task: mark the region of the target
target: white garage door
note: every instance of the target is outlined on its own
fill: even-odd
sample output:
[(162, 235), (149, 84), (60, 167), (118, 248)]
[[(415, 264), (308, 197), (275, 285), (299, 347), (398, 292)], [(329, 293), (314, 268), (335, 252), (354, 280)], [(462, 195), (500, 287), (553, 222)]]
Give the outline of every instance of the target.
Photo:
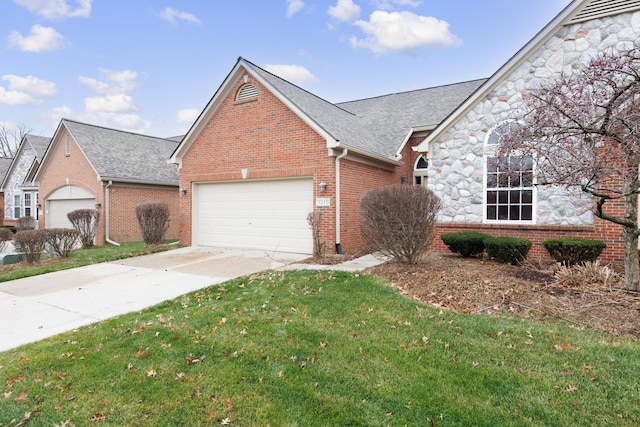
[(311, 179), (291, 179), (287, 180), (255, 181), (198, 184), (194, 186), (193, 214), (193, 240), (195, 245), (260, 249), (274, 251), (302, 253), (312, 253), (313, 245), (311, 230), (307, 222), (307, 216), (313, 209), (313, 184)]
[(95, 199), (69, 199), (67, 200), (53, 200), (49, 201), (49, 220), (45, 227), (50, 228), (73, 228), (67, 217), (67, 214), (72, 211), (79, 209), (95, 209)]

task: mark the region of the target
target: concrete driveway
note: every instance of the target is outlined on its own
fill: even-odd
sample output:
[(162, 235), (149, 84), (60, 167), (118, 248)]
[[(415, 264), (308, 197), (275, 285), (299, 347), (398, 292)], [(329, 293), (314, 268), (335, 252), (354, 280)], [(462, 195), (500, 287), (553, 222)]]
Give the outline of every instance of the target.
[(234, 278), (263, 270), (285, 268), (289, 265), (308, 257), (309, 255), (273, 253), (258, 251), (195, 247), (188, 247), (165, 252), (117, 261), (98, 264), (7, 282), (0, 283), (0, 352), (91, 323), (148, 307), (183, 294)]

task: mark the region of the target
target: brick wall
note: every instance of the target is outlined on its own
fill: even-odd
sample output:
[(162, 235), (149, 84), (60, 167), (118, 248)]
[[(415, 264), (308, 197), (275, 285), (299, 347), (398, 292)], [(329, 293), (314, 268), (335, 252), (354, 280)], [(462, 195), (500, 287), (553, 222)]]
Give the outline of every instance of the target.
[[(66, 152), (66, 132), (61, 132), (60, 136), (52, 144), (49, 160), (41, 176), (38, 201), (44, 209), (46, 198), (60, 187), (67, 185), (73, 185), (83, 188), (92, 194), (100, 208), (101, 219), (96, 232), (96, 241), (99, 246), (105, 244), (105, 183), (99, 181), (96, 173), (72, 138), (68, 156)], [(149, 186), (139, 186), (119, 183), (115, 183), (110, 188), (110, 231), (109, 236), (111, 240), (118, 242), (142, 241), (135, 213), (135, 206), (144, 201), (166, 201), (170, 206), (172, 222), (166, 238), (177, 238), (179, 234), (178, 213), (178, 192), (177, 187), (173, 188)], [(39, 228), (46, 228), (46, 214), (40, 211)]]
[[(114, 183), (109, 189), (109, 218), (110, 224), (109, 239), (118, 242), (130, 242), (143, 240), (136, 216), (136, 208), (139, 204), (151, 202), (164, 202), (169, 206), (170, 214), (170, 223), (165, 238), (170, 239), (179, 239), (179, 224), (178, 187), (161, 187), (139, 186), (128, 184)], [(104, 215), (104, 209), (101, 210)]]

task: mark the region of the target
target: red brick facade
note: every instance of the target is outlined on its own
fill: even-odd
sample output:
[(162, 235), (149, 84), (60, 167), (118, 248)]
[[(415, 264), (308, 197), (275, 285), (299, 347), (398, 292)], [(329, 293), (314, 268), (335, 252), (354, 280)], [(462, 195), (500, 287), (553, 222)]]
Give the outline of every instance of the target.
[[(105, 188), (107, 184), (98, 180), (97, 174), (73, 139), (70, 138), (69, 150), (67, 154), (66, 145), (67, 132), (61, 132), (51, 144), (47, 163), (41, 166), (45, 168), (41, 173), (38, 202), (41, 206), (39, 214), (39, 228), (46, 228), (46, 200), (56, 190), (66, 185), (73, 185), (81, 188), (92, 194), (99, 209), (101, 216), (96, 235), (96, 241), (98, 245), (106, 244), (105, 237)], [(166, 238), (178, 238), (178, 189), (174, 187), (167, 187), (146, 185), (142, 186), (115, 182), (109, 188), (109, 237), (111, 241), (122, 242), (141, 241), (142, 237), (138, 227), (135, 211), (136, 205), (147, 201), (164, 201), (169, 205), (171, 214), (171, 225)]]
[[(246, 83), (242, 79), (238, 79), (203, 129), (197, 136), (182, 159), (182, 167), (180, 173), (180, 187), (191, 191), (193, 183), (219, 181), (242, 180), (242, 169), (247, 169), (247, 179), (268, 179), (292, 177), (313, 177), (314, 197), (331, 198), (331, 207), (314, 209), (322, 211), (321, 239), (325, 242), (328, 253), (335, 252), (336, 236), (335, 220), (336, 204), (336, 158), (328, 154), (327, 141), (256, 80), (248, 80), (258, 88), (258, 97), (249, 101), (235, 102), (236, 91)], [(344, 252), (357, 252), (362, 250), (359, 226), (358, 201), (368, 189), (400, 181), (398, 171), (391, 171), (344, 158), (340, 160), (341, 197), (340, 244)], [(192, 244), (192, 199), (188, 193), (180, 198), (180, 241), (187, 245)], [(327, 182), (327, 189), (322, 194), (318, 192), (319, 182)]]

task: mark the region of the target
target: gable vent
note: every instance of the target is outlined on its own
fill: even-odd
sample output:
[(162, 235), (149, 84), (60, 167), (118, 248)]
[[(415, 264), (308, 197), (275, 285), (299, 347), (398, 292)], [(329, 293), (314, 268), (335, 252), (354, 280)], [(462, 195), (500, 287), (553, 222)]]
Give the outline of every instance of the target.
[(250, 99), (255, 98), (258, 96), (258, 92), (257, 87), (253, 84), (249, 83), (244, 85), (238, 90), (236, 98), (236, 101), (242, 101)]
[(640, 0), (591, 0), (570, 22), (571, 24), (605, 17), (632, 11), (640, 10)]

